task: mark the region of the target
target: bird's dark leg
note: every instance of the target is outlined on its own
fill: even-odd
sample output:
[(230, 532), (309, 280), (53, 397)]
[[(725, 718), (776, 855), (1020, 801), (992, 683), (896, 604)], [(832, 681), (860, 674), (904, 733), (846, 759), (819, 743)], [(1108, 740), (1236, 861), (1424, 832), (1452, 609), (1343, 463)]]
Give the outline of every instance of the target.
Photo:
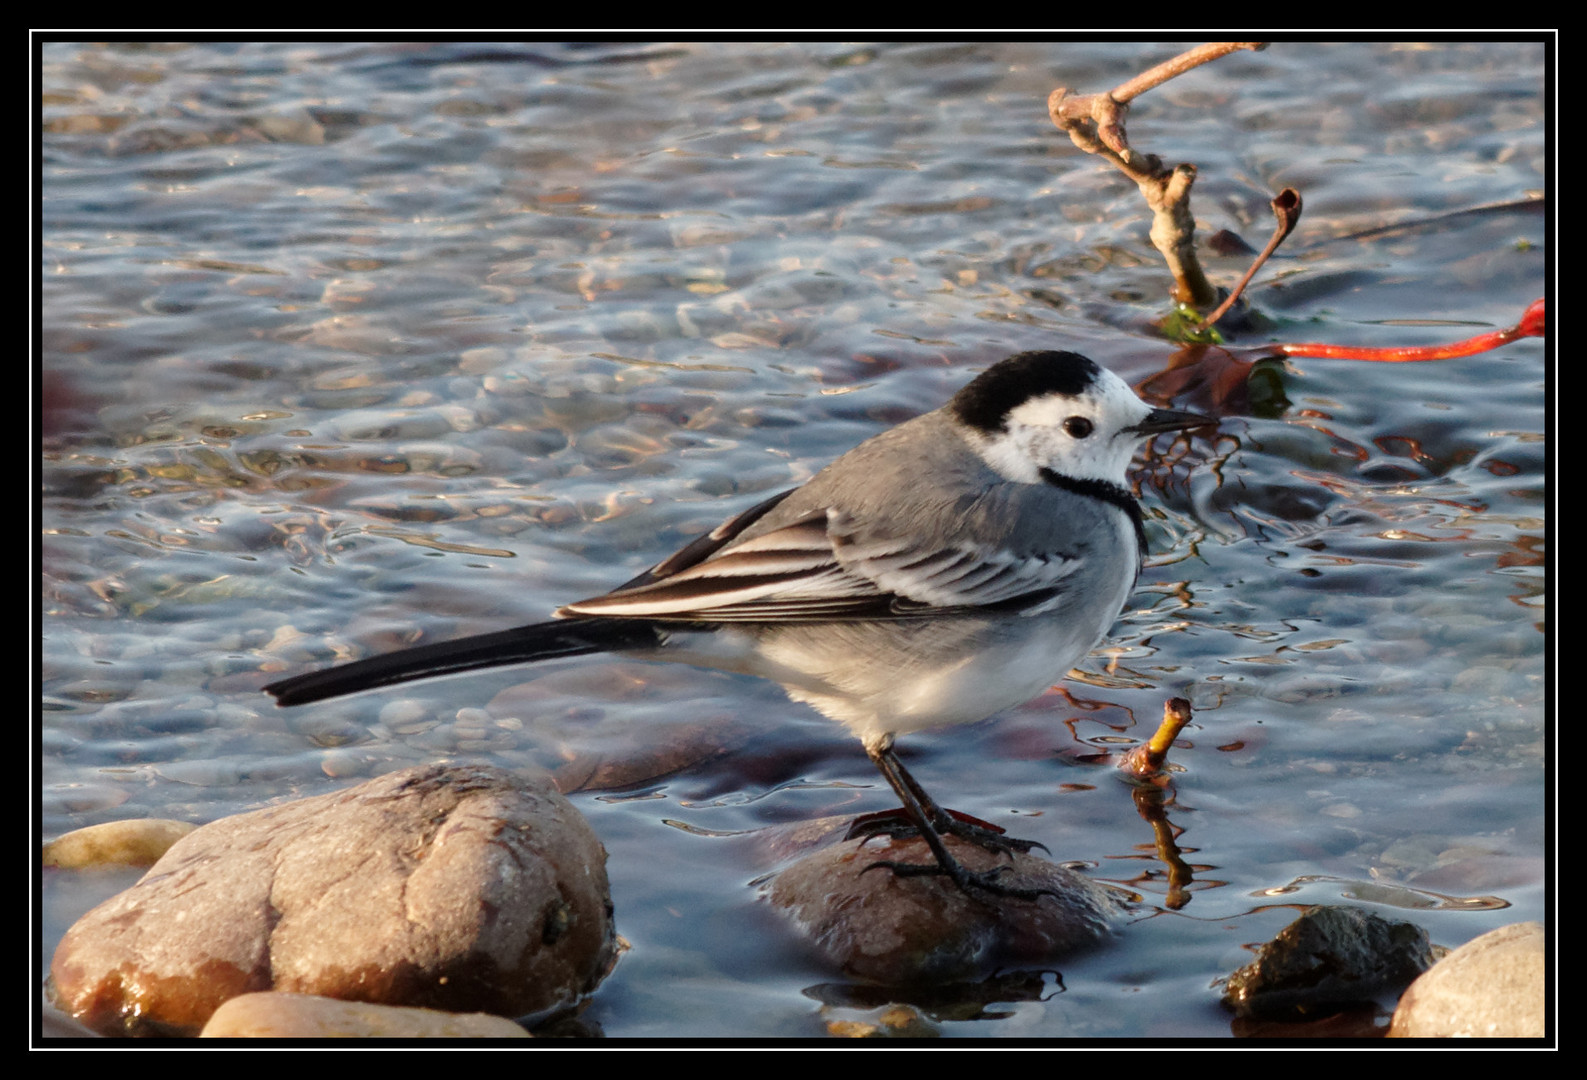
[[(947, 832), (953, 829), (953, 820), (948, 811), (940, 808), (897, 757), (890, 744), (885, 752), (898, 780), (904, 784), (928, 814), (932, 825), (940, 832)], [(892, 783), (896, 790), (897, 784)], [(878, 760), (873, 756), (872, 761)], [(889, 776), (890, 783), (893, 778)]]
[[(922, 839), (926, 842), (936, 861), (936, 866), (882, 860), (871, 864), (866, 870), (885, 868), (902, 877), (941, 874), (948, 876), (967, 894), (977, 889), (996, 895), (1032, 900), (1042, 895), (1056, 895), (1047, 890), (1022, 889), (1000, 884), (996, 879), (1008, 867), (997, 867), (987, 871), (971, 872), (949, 853), (942, 839), (944, 833), (960, 835), (965, 823), (958, 822), (936, 804), (903, 766), (892, 749), (892, 738), (888, 736), (874, 743), (866, 742), (867, 753), (900, 799), (905, 813)], [(976, 834), (982, 834), (1001, 841), (997, 833), (975, 826), (967, 826)], [(966, 837), (987, 847), (978, 835)], [(1014, 846), (1024, 841), (1008, 841)], [(1028, 846), (1014, 850), (1028, 850)]]
[[(1001, 828), (986, 821), (939, 806), (893, 753), (890, 744), (885, 751), (868, 752), (896, 792), (903, 783), (914, 797), (939, 835), (953, 835), (996, 853), (1027, 852), (1035, 848), (1048, 849), (1040, 843), (1006, 836)], [(898, 837), (919, 829), (907, 809), (883, 811), (860, 816), (851, 825), (845, 839), (882, 835)], [(890, 765), (879, 760), (878, 753), (886, 753)]]

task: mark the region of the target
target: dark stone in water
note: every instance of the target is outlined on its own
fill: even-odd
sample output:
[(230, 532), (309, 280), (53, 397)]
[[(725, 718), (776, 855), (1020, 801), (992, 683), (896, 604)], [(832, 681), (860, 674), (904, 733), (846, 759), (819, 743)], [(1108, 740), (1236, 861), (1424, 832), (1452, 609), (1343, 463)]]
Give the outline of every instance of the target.
[(1379, 993), (1405, 985), (1433, 964), (1434, 956), (1426, 931), (1415, 924), (1389, 921), (1362, 909), (1342, 906), (1311, 907), (1259, 950), (1255, 959), (1229, 976), (1222, 1003), (1242, 1017), (1297, 1018), (1370, 1000)]
[(1029, 901), (978, 892), (969, 896), (943, 875), (899, 876), (885, 868), (865, 869), (878, 860), (931, 864), (931, 851), (920, 838), (851, 840), (820, 849), (779, 873), (769, 888), (768, 901), (789, 916), (804, 937), (827, 961), (853, 977), (889, 985), (951, 982), (985, 974), (997, 967), (1038, 963), (1097, 944), (1107, 936), (1122, 907), (1110, 891), (1075, 872), (1028, 853), (996, 854), (953, 836), (943, 838), (952, 855), (973, 873), (1005, 865), (999, 884), (1056, 893)]

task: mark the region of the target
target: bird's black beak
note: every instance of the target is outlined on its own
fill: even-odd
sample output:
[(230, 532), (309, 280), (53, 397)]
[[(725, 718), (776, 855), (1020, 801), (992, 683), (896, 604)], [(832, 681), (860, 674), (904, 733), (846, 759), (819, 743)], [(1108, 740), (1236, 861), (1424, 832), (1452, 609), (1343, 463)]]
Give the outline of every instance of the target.
[(1163, 432), (1210, 426), (1215, 426), (1219, 422), (1214, 418), (1192, 412), (1167, 409), (1153, 409), (1143, 420), (1124, 430), (1141, 435), (1152, 435)]

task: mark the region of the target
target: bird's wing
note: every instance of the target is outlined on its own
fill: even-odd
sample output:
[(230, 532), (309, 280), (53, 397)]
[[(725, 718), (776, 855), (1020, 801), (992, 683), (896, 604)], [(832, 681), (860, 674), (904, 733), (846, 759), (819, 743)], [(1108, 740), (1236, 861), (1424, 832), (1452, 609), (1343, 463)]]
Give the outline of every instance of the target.
[(897, 597), (895, 607), (970, 608), (1009, 604), (1020, 606), (1038, 604), (1051, 597), (1062, 581), (1080, 567), (1080, 556), (1056, 551), (1020, 551), (1001, 544), (969, 541), (925, 543), (861, 528), (850, 515), (829, 511), (828, 530), (838, 563), (872, 583), (878, 591)]
[[(900, 618), (997, 606), (1044, 608), (1055, 598), (1060, 582), (1077, 568), (1080, 559), (1057, 552), (1029, 554), (971, 543), (933, 543), (883, 535), (860, 527), (851, 515), (832, 508), (811, 513), (779, 528), (730, 547), (731, 537), (721, 540), (712, 553), (685, 566), (677, 566), (678, 555), (612, 593), (562, 607), (556, 614), (721, 622)], [(737, 524), (739, 532), (748, 525), (735, 519), (708, 537)]]

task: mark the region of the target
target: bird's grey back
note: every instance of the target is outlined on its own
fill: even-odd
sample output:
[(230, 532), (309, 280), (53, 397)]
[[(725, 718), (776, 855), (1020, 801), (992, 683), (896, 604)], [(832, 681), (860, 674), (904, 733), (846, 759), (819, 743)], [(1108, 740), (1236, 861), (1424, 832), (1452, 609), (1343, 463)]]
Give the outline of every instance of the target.
[(730, 547), (832, 509), (854, 521), (854, 539), (914, 537), (925, 547), (962, 541), (1004, 548), (1018, 555), (1055, 555), (1086, 559), (1107, 576), (1128, 574), (1132, 581), (1140, 562), (1132, 526), (1124, 525), (1125, 541), (1119, 542), (1123, 512), (1113, 505), (1044, 483), (1029, 484), (1008, 481), (990, 468), (964, 438), (947, 413), (939, 410), (910, 420), (862, 444), (819, 473), (738, 537)]

